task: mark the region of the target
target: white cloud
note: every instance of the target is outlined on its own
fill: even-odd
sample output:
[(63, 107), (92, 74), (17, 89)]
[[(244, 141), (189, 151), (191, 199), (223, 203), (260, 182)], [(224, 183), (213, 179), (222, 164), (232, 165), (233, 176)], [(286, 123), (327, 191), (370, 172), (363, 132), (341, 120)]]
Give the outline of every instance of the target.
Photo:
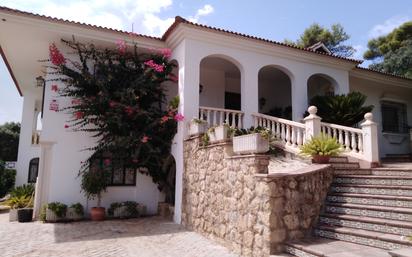
[(405, 16), (396, 16), (388, 19), (381, 24), (375, 25), (369, 32), (369, 38), (374, 38), (385, 35), (389, 33), (395, 28), (407, 21), (411, 20), (409, 17)]
[(194, 22), (198, 22), (201, 17), (206, 16), (214, 12), (214, 7), (209, 4), (207, 4), (202, 7), (203, 8), (198, 9), (195, 15), (191, 17), (189, 17), (189, 21)]
[(80, 0), (65, 1), (59, 0), (2, 0), (2, 5), (17, 9), (65, 19), (106, 27), (130, 31), (133, 23), (134, 27), (134, 32), (142, 34), (146, 34), (158, 36), (162, 34), (173, 21), (171, 17), (162, 18), (160, 14), (169, 8), (173, 5), (173, 0), (92, 0), (88, 1)]
[(366, 46), (362, 45), (354, 45), (353, 47), (355, 50), (355, 54), (354, 52), (353, 58), (361, 60), (363, 59), (363, 54), (366, 50)]

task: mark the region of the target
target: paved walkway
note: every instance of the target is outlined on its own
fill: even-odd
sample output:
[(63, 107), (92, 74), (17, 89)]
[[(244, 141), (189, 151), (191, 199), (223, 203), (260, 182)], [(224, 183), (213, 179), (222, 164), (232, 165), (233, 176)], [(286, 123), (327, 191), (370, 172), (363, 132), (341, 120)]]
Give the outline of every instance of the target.
[(40, 256), (45, 257), (51, 256), (56, 257), (80, 257), (109, 256), (124, 257), (128, 256), (149, 257), (159, 256), (166, 257), (216, 257), (233, 257), (237, 256), (224, 247), (194, 232), (188, 231), (181, 226), (157, 217), (126, 220), (116, 220), (100, 222), (81, 222), (62, 224), (55, 224), (36, 222), (26, 223), (8, 222), (8, 213), (0, 213), (0, 256), (5, 257), (17, 256), (26, 257)]

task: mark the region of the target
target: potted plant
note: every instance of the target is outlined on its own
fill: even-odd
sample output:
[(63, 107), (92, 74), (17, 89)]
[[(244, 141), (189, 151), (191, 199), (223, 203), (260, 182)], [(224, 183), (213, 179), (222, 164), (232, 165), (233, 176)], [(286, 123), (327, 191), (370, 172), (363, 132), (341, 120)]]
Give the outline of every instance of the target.
[(14, 188), (10, 193), (10, 198), (6, 201), (6, 205), (7, 205), (11, 208), (9, 214), (9, 221), (17, 221), (18, 219), (18, 209), (26, 208), (27, 207), (33, 204), (31, 202), (34, 198), (34, 191), (35, 189), (33, 184), (24, 184), (26, 185), (19, 186)]
[(120, 203), (116, 202), (111, 204), (108, 210), (108, 214), (111, 216), (115, 218), (132, 218), (139, 217), (141, 214), (139, 206), (141, 206), (139, 204), (133, 201), (125, 201), (127, 202), (122, 202)]
[(112, 203), (108, 209), (108, 215), (115, 218), (122, 218), (126, 216), (126, 208), (123, 204), (119, 202), (114, 202), (116, 203)]
[(341, 146), (335, 138), (329, 136), (324, 134), (320, 134), (319, 136), (313, 137), (308, 141), (300, 147), (300, 154), (304, 156), (312, 157), (312, 163), (328, 163), (331, 156), (337, 156), (341, 151)]
[(259, 127), (252, 127), (248, 130), (244, 129), (236, 130), (233, 139), (233, 151), (237, 154), (254, 154), (265, 153), (270, 150), (269, 144), (271, 137), (271, 131), (265, 128)]
[(66, 217), (71, 220), (78, 221), (76, 220), (81, 220), (84, 216), (84, 210), (83, 206), (79, 203), (74, 203), (76, 204), (72, 204), (69, 208), (68, 207), (66, 213)]
[(82, 173), (82, 178), (81, 187), (87, 198), (88, 199), (93, 199), (97, 198), (97, 202), (96, 206), (91, 208), (90, 216), (91, 214), (91, 220), (96, 221), (101, 221), (105, 219), (105, 208), (101, 206), (101, 193), (106, 190), (107, 186), (107, 181), (109, 181), (110, 175), (107, 169), (101, 168), (103, 169), (94, 169), (84, 170)]
[(229, 138), (233, 131), (229, 125), (225, 123), (225, 124), (214, 126), (208, 129), (207, 134), (208, 140), (211, 144), (212, 143), (219, 141), (222, 141), (228, 138)]
[(193, 118), (189, 124), (189, 133), (187, 133), (191, 136), (195, 136), (198, 135), (203, 134), (206, 132), (207, 128), (207, 122), (204, 120)]
[(53, 222), (64, 220), (66, 216), (67, 207), (68, 206), (64, 204), (59, 202), (53, 202), (48, 204), (47, 203), (46, 216), (46, 221)]

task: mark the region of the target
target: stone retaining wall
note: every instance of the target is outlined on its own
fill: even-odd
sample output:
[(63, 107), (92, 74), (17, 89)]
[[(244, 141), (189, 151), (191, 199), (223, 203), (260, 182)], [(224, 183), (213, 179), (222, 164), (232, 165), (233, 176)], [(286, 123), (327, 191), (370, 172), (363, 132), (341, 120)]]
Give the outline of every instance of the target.
[(309, 232), (311, 227), (317, 219), (323, 202), (332, 179), (332, 170), (327, 166), (318, 167), (292, 175), (288, 174), (268, 174), (269, 157), (265, 155), (254, 155), (232, 156), (231, 142), (199, 147), (199, 138), (193, 138), (185, 141), (184, 152), (185, 169), (183, 180), (182, 224), (187, 227), (219, 241), (243, 256), (266, 256), (281, 251), (285, 241), (302, 237)]

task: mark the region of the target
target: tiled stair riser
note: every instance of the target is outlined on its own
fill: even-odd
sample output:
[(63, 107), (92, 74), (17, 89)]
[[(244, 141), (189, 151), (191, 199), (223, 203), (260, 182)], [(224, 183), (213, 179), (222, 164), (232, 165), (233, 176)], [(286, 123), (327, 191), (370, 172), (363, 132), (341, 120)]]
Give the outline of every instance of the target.
[(359, 164), (357, 163), (329, 163), (333, 166), (331, 167), (342, 169), (359, 169)]
[(290, 246), (286, 246), (285, 248), (285, 252), (290, 254), (294, 256), (301, 257), (319, 257), (317, 256), (304, 251)]
[(402, 189), (396, 189), (376, 188), (360, 187), (340, 186), (335, 184), (331, 187), (331, 191), (334, 192), (350, 193), (369, 194), (385, 195), (402, 196), (412, 196), (412, 190)]
[(403, 207), (412, 208), (412, 201), (395, 200), (387, 199), (365, 198), (356, 197), (342, 196), (327, 196), (327, 201), (331, 202), (342, 203), (351, 203), (356, 204), (371, 205), (382, 206), (399, 207)]
[(412, 214), (399, 213), (395, 211), (396, 212), (382, 211), (368, 210), (362, 209), (358, 209), (347, 207), (326, 206), (324, 210), (328, 213), (339, 214), (344, 214), (360, 216), (369, 217), (381, 218), (388, 219), (404, 221), (412, 221)]
[(329, 162), (330, 163), (337, 163), (335, 162), (341, 163), (345, 163), (345, 162), (347, 163), (348, 162), (348, 158), (346, 157), (330, 157)]
[(335, 169), (334, 172), (335, 175), (371, 175), (372, 173), (372, 171), (368, 170), (360, 170), (352, 169), (354, 170), (348, 169)]
[(346, 234), (323, 230), (315, 229), (314, 233), (318, 236), (327, 238), (340, 240), (359, 244), (366, 245), (379, 248), (391, 250), (396, 249), (403, 248), (406, 246), (405, 245), (384, 241), (378, 239), (374, 239)]
[(412, 172), (410, 171), (392, 170), (373, 170), (371, 171), (372, 175), (385, 176), (399, 176), (412, 177)]
[(338, 177), (334, 178), (333, 182), (339, 184), (354, 184), (375, 185), (383, 185), (402, 186), (412, 186), (412, 179), (406, 179), (398, 178), (400, 179), (379, 178), (351, 178), (341, 177)]
[(338, 219), (326, 217), (320, 217), (319, 221), (323, 224), (338, 226), (354, 228), (380, 232), (393, 234), (405, 236), (409, 236), (412, 235), (412, 229), (392, 226), (372, 223), (362, 222), (350, 220)]

